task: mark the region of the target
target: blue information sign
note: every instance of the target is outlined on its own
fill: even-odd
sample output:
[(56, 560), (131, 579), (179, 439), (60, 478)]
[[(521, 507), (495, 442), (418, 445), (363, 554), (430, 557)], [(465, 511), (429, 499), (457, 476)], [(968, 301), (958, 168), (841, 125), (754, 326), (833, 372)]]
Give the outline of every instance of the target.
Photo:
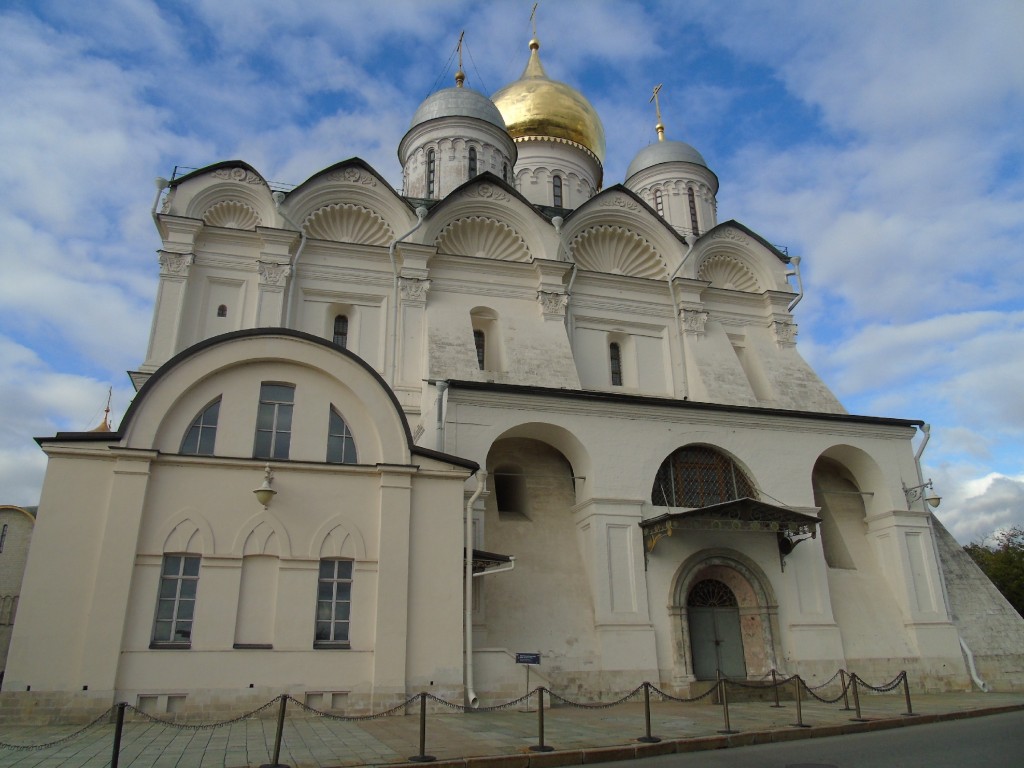
[(535, 653), (530, 653), (516, 652), (516, 664), (540, 665), (541, 661), (541, 655), (539, 652)]

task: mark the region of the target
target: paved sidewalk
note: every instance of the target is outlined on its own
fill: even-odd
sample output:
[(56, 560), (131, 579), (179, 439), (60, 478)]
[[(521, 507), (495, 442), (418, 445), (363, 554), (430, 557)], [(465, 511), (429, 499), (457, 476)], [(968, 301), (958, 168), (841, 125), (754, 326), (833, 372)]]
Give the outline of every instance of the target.
[[(796, 728), (796, 702), (786, 700), (779, 709), (766, 702), (731, 703), (729, 710), (733, 735), (720, 735), (725, 725), (722, 707), (706, 703), (685, 704), (651, 701), (651, 731), (663, 741), (644, 745), (636, 740), (646, 732), (642, 700), (598, 709), (561, 706), (545, 710), (545, 743), (556, 750), (547, 754), (529, 750), (538, 743), (538, 713), (509, 710), (485, 713), (429, 712), (426, 721), (426, 753), (444, 762), (456, 762), (468, 768), (539, 768), (626, 759), (648, 755), (728, 747), (906, 725), (1024, 708), (1024, 694), (951, 693), (913, 696), (914, 717), (905, 716), (904, 696), (899, 691), (883, 695), (862, 695), (862, 714), (869, 722), (851, 722), (854, 712), (813, 701), (803, 703), (803, 722), (812, 727)], [(125, 723), (120, 762), (121, 768), (244, 768), (269, 763), (276, 731), (275, 706), (265, 719), (249, 719), (216, 728), (198, 729), (133, 721)], [(307, 716), (293, 706), (285, 725), (280, 763), (297, 768), (322, 768), (403, 763), (419, 753), (419, 717), (416, 708), (408, 714), (352, 723)], [(114, 726), (104, 722), (61, 744), (41, 749), (0, 749), (0, 767), (97, 768), (110, 765)], [(50, 742), (76, 732), (81, 726), (0, 726), (0, 743), (29, 745)]]

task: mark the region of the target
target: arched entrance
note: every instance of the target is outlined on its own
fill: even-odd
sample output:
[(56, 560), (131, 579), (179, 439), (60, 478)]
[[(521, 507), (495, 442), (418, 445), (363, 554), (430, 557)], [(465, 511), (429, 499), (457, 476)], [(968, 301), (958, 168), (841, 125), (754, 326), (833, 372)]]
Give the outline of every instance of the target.
[(776, 668), (781, 657), (776, 599), (766, 575), (751, 559), (732, 549), (716, 549), (695, 553), (679, 567), (673, 590), (673, 604), (670, 608), (677, 639), (676, 651), (677, 679), (680, 684), (697, 679), (714, 679), (720, 670), (723, 675), (732, 678), (760, 678)]
[(715, 679), (720, 675), (731, 678), (746, 678), (746, 671), (739, 608), (735, 593), (724, 583), (716, 579), (702, 579), (691, 588), (687, 601), (687, 608), (694, 675), (698, 679)]

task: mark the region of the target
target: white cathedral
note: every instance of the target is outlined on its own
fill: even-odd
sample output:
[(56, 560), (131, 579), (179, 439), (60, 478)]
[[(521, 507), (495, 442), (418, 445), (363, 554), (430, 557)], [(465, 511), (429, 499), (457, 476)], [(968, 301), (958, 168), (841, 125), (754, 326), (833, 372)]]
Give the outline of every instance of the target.
[(605, 186), (603, 123), (584, 95), (545, 74), (535, 39), (522, 77), (489, 97), (464, 86), (464, 74), (422, 102), (397, 150), (404, 176), (401, 193), (359, 158), (339, 162), (287, 192), (272, 188), (257, 170), (240, 161), (222, 162), (173, 179), (155, 202), (160, 278), (147, 357), (131, 375), (139, 392), (117, 429), (39, 438), (49, 462), (2, 689), (22, 709), (94, 712), (122, 700), (152, 712), (238, 712), (285, 691), (319, 708), (348, 713), (378, 711), (424, 689), (454, 701), (496, 703), (523, 693), (524, 677), (516, 652), (540, 653), (533, 680), (565, 695), (594, 699), (630, 690), (644, 680), (686, 695), (719, 676), (763, 680), (773, 669), (820, 683), (841, 668), (884, 682), (905, 668), (918, 690), (1024, 689), (1024, 625), (932, 516), (919, 463), (928, 428), (921, 421), (850, 415), (798, 353), (793, 308), (800, 299), (799, 262), (736, 221), (717, 220), (718, 179), (695, 148), (663, 136), (638, 151), (622, 183)]

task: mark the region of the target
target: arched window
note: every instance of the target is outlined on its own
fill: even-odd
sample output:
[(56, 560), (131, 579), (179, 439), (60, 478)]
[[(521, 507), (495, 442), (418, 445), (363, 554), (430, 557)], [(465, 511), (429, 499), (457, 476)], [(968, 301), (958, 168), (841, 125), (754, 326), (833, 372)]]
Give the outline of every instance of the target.
[(218, 318), (227, 318), (227, 306), (223, 304), (219, 305), (216, 313)]
[(2, 553), (7, 535), (8, 529), (8, 524), (4, 524), (0, 533), (0, 553)]
[(676, 449), (662, 464), (657, 473), (652, 490), (651, 500), (654, 505), (695, 508), (708, 506), (739, 498), (758, 498), (753, 484), (739, 466), (729, 457), (709, 446), (694, 445)]
[(433, 198), (436, 178), (436, 151), (432, 149), (428, 151), (427, 162), (427, 194), (428, 198)]
[(470, 146), (468, 154), (468, 174), (470, 179), (477, 175), (477, 169), (478, 165), (477, 160), (477, 152), (475, 148), (471, 147)]
[(502, 169), (502, 178), (507, 184), (509, 181), (509, 166), (507, 162), (504, 162)]
[(694, 189), (691, 187), (688, 191), (688, 196), (692, 229), (695, 236), (699, 236), (700, 234), (698, 222), (695, 195)]
[(558, 175), (552, 176), (553, 202), (554, 207), (563, 207), (563, 199), (562, 178)]
[(331, 405), (329, 416), (329, 429), (326, 461), (330, 463), (351, 464), (357, 463), (357, 455), (353, 437), (347, 424), (338, 411)]
[(486, 341), (485, 332), (482, 330), (474, 330), (473, 333), (474, 343), (479, 370), (485, 370), (486, 350)]
[(213, 455), (221, 399), (219, 397), (209, 405), (193, 420), (182, 441), (179, 453), (189, 455)]
[(660, 216), (664, 217), (664, 206), (663, 195), (661, 190), (655, 190), (654, 195), (655, 206), (657, 212)]
[(349, 323), (347, 315), (337, 315), (334, 322), (333, 337), (333, 343), (343, 348), (347, 348)]
[(288, 459), (289, 455), (294, 395), (294, 386), (287, 384), (263, 383), (261, 387), (254, 444), (253, 457), (260, 459)]
[(622, 377), (622, 370), (621, 351), (618, 343), (612, 342), (609, 346), (610, 369), (611, 375), (611, 384), (614, 386), (622, 386), (623, 382)]

